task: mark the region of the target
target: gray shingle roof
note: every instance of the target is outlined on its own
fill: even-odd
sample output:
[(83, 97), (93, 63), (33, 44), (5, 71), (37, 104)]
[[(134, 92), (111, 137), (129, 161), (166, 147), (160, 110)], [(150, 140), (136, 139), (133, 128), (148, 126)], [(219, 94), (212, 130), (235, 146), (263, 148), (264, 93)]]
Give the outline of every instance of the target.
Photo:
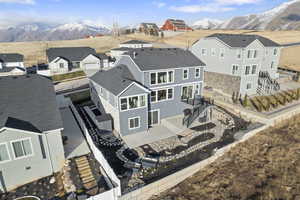
[(13, 128), (41, 133), (47, 131), (63, 128), (61, 117), (57, 106), (54, 88), (52, 82), (48, 79), (39, 75), (25, 75), (13, 77), (15, 76), (0, 77), (0, 93), (4, 95), (0, 95), (0, 128), (5, 127)]
[(24, 56), (20, 54), (14, 53), (10, 53), (12, 54), (0, 54), (0, 62), (23, 62), (24, 60)]
[(16, 68), (25, 72), (25, 69), (20, 67), (3, 67), (1, 68), (0, 69), (0, 73), (3, 72), (1, 73), (10, 72)]
[(145, 41), (139, 40), (131, 40), (127, 41), (120, 44), (150, 44), (150, 43)]
[(122, 47), (118, 47), (120, 48), (114, 48), (110, 50), (121, 51), (128, 51), (134, 48)]
[(218, 33), (208, 36), (208, 38), (214, 37), (219, 39), (231, 47), (242, 47), (240, 48), (246, 47), (254, 41), (257, 40), (259, 40), (264, 46), (269, 47), (276, 47), (280, 46), (279, 44), (267, 38), (257, 35), (253, 35), (235, 34), (225, 34)]
[(80, 61), (81, 61), (89, 55), (92, 54), (96, 54), (96, 52), (93, 48), (87, 47), (64, 47), (62, 48), (51, 48), (47, 49), (46, 54), (48, 58), (48, 61), (51, 62), (58, 57), (61, 57), (66, 59), (71, 62)]
[[(177, 48), (146, 48), (142, 49), (136, 49), (132, 50), (129, 52), (125, 53), (125, 55), (129, 55), (137, 65), (140, 69), (142, 71), (155, 70), (175, 68), (191, 67), (198, 66), (205, 66), (205, 63), (204, 63), (192, 53), (190, 51)], [(135, 52), (136, 56), (133, 56)]]
[(95, 55), (95, 56), (102, 60), (105, 60), (110, 58), (105, 54), (103, 53), (98, 53), (93, 55)]
[(160, 28), (154, 23), (141, 23), (141, 25), (144, 29), (153, 28), (158, 30)]
[(126, 65), (121, 65), (114, 67), (106, 71), (100, 71), (95, 74), (90, 79), (97, 83), (102, 87), (109, 91), (116, 96), (119, 94), (131, 84), (135, 81), (134, 77)]

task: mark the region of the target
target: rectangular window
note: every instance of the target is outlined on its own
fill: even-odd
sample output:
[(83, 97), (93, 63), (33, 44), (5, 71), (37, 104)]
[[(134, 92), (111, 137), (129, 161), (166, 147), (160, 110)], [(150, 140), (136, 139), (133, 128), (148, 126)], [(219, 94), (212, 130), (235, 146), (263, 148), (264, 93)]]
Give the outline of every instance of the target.
[(31, 142), (30, 139), (25, 139), (27, 140), (15, 141), (17, 142), (12, 142), (13, 150), (14, 150), (15, 158), (20, 158), (32, 155), (33, 154), (31, 146)]
[(139, 104), (138, 106), (138, 96), (133, 96), (135, 97), (129, 97), (128, 100), (129, 105), (129, 109), (133, 109), (138, 108)]
[(273, 53), (276, 57), (277, 53), (277, 49), (275, 48)]
[(241, 59), (241, 50), (237, 50), (237, 59)]
[(168, 99), (172, 99), (173, 97), (173, 89), (171, 88), (169, 89), (168, 90)]
[(251, 89), (251, 84), (249, 82), (247, 85), (247, 89)]
[(258, 54), (258, 50), (254, 50), (254, 53), (253, 58), (257, 58)]
[(151, 85), (153, 85), (157, 83), (156, 74), (157, 73), (152, 73), (150, 74), (151, 80)]
[(8, 151), (7, 144), (0, 144), (0, 163), (5, 161), (9, 161), (10, 159), (10, 157)]
[(168, 81), (167, 76), (167, 72), (160, 72), (156, 75), (158, 75), (158, 84), (162, 84), (167, 83), (167, 79)]
[(134, 117), (136, 118), (130, 118), (129, 121), (129, 129), (135, 129), (140, 127), (140, 118), (138, 117)]
[(200, 95), (200, 84), (196, 84), (195, 87), (195, 95)]
[(167, 90), (158, 90), (157, 93), (157, 99), (158, 101), (162, 101), (167, 99)]
[(206, 55), (206, 49), (202, 49), (201, 52), (202, 50), (202, 55)]
[(257, 65), (253, 65), (252, 68), (252, 74), (256, 74)]
[(250, 66), (246, 66), (245, 74), (248, 75), (250, 72)]
[(188, 69), (184, 69), (183, 72), (183, 79), (188, 79)]
[(156, 72), (150, 73), (150, 84), (153, 85), (160, 84), (173, 83), (174, 81), (174, 71), (166, 71), (164, 72)]
[(152, 91), (151, 94), (151, 102), (156, 102), (157, 100), (157, 92), (156, 91)]
[(59, 67), (62, 68), (64, 68), (64, 63), (59, 63)]
[(216, 50), (217, 49), (213, 48), (211, 50), (211, 56), (215, 56), (216, 54)]
[(169, 71), (168, 74), (169, 83), (173, 83), (174, 81), (174, 72), (173, 71)]
[(139, 99), (140, 103), (140, 107), (142, 107), (146, 106), (146, 100), (145, 95), (141, 95), (139, 98), (141, 99)]
[(122, 98), (121, 101), (121, 110), (124, 111), (122, 110), (127, 110), (128, 108), (127, 104), (128, 106), (127, 98)]
[(274, 66), (274, 61), (272, 61), (271, 64), (271, 70)]
[(234, 74), (232, 75), (237, 74), (238, 70), (238, 65), (233, 65), (232, 70), (232, 74)]
[(252, 54), (251, 50), (248, 50), (247, 54), (247, 58), (250, 59), (252, 55)]
[(224, 49), (220, 49), (220, 57), (223, 58), (225, 57), (225, 50)]
[(195, 78), (200, 78), (200, 71), (201, 73), (200, 68), (196, 68), (195, 71)]

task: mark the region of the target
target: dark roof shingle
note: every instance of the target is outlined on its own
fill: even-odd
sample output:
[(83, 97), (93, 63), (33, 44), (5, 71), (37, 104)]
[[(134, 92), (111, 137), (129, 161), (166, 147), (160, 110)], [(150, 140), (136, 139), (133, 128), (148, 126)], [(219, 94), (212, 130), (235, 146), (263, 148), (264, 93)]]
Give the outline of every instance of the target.
[(0, 93), (6, 95), (0, 95), (0, 128), (6, 127), (42, 133), (43, 132), (63, 128), (61, 118), (56, 101), (56, 97), (52, 81), (39, 75), (23, 75), (21, 76), (14, 76), (0, 77)]
[(269, 47), (276, 47), (280, 46), (279, 44), (267, 38), (258, 35), (254, 35), (236, 34), (227, 34), (217, 33), (206, 37), (210, 38), (214, 37), (219, 39), (231, 47), (242, 47), (240, 48), (246, 47), (254, 41), (257, 40), (259, 40), (264, 46)]
[(139, 40), (131, 40), (127, 41), (120, 44), (150, 44), (150, 43), (145, 41)]
[(0, 54), (0, 62), (23, 62), (24, 60), (24, 56), (20, 54), (15, 53), (12, 53), (8, 54)]
[(106, 71), (100, 71), (95, 74), (90, 79), (97, 83), (102, 87), (114, 94), (115, 96), (119, 95), (122, 91), (135, 81), (134, 77), (126, 65), (121, 65), (114, 67)]
[(81, 61), (89, 55), (92, 54), (96, 54), (96, 52), (93, 48), (87, 47), (64, 47), (62, 48), (51, 48), (47, 49), (46, 54), (48, 58), (48, 61), (51, 62), (58, 57), (61, 57), (66, 59), (71, 62), (80, 61)]
[(177, 48), (146, 48), (142, 49), (135, 49), (125, 53), (125, 55), (129, 55), (137, 65), (140, 69), (142, 71), (156, 70), (174, 68), (179, 68), (199, 66), (205, 66), (205, 63), (204, 63), (192, 53), (190, 51)]

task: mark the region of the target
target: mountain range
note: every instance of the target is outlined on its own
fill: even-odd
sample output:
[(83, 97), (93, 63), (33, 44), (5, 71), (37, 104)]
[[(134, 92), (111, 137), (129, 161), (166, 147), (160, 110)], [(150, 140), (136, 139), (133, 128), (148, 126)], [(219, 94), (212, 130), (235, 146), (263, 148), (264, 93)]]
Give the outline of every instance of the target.
[(78, 22), (74, 23), (61, 24), (57, 25), (46, 23), (33, 23), (23, 24), (16, 26), (3, 29), (0, 29), (0, 42), (9, 42), (30, 41), (40, 41), (63, 40), (78, 39), (90, 36), (95, 36), (101, 34), (105, 35), (110, 33), (111, 31), (110, 29), (104, 26), (91, 23), (92, 22)]
[[(202, 20), (195, 22), (194, 27), (197, 29), (238, 29), (261, 30), (300, 30), (300, 0), (292, 0), (279, 5), (279, 6), (265, 12), (257, 14), (253, 14), (244, 16), (238, 16), (220, 23), (215, 23), (218, 21), (213, 19), (208, 19)], [(199, 26), (199, 24), (209, 24), (209, 26)]]

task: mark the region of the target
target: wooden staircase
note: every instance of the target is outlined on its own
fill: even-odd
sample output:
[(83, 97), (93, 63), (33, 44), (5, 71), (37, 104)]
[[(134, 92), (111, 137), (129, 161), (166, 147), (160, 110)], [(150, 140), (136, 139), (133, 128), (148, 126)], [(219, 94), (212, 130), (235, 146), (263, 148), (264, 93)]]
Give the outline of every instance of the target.
[(82, 156), (75, 159), (75, 163), (76, 163), (80, 178), (84, 187), (87, 191), (94, 190), (98, 191), (98, 187), (97, 182), (92, 172), (88, 158), (86, 156)]

